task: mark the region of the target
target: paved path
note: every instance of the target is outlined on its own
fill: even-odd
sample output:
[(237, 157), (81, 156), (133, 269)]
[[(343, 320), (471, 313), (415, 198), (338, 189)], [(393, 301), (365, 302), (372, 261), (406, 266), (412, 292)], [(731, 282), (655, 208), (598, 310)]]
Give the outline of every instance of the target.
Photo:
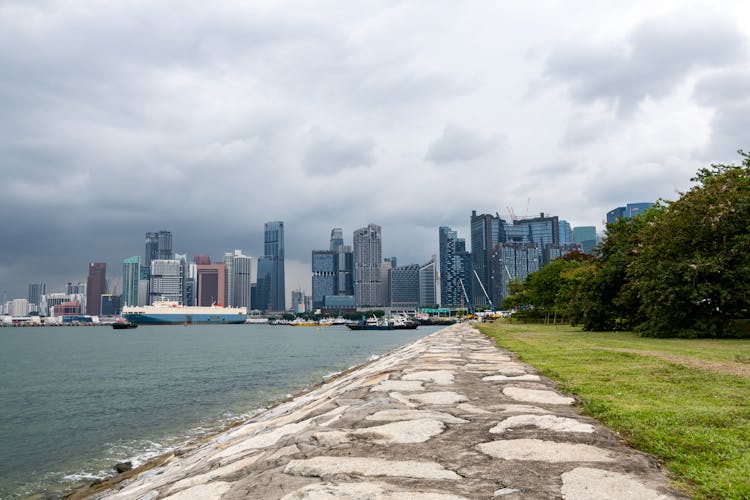
[(177, 451), (165, 464), (124, 481), (98, 498), (121, 499), (302, 499), (411, 499), (440, 500), (474, 498), (656, 499), (681, 497), (668, 488), (666, 477), (652, 458), (623, 445), (615, 434), (576, 410), (573, 399), (555, 391), (552, 384), (468, 325), (455, 325), (426, 337), (262, 414), (251, 422), (229, 430), (209, 440)]

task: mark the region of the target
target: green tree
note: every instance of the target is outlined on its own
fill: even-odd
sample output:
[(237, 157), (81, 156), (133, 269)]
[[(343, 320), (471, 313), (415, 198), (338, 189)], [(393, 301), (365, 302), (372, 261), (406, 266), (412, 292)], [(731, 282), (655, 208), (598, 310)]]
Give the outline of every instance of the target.
[(740, 150), (743, 165), (716, 165), (699, 171), (694, 180), (699, 183), (674, 202), (668, 202), (661, 212), (644, 226), (639, 236), (640, 245), (627, 271), (627, 278), (640, 303), (638, 313), (643, 320), (636, 330), (647, 336), (721, 337), (734, 334), (731, 328), (737, 319), (749, 317), (748, 283), (750, 283), (750, 156)]

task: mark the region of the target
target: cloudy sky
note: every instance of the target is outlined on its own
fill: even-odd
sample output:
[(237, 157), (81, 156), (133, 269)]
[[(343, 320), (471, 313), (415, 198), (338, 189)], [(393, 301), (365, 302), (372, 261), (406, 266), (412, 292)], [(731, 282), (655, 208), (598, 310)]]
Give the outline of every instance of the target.
[(425, 262), (437, 249), (437, 227), (448, 224), (466, 236), (470, 210), (521, 216), (545, 211), (578, 225), (601, 225), (606, 211), (623, 203), (675, 198), (701, 165), (737, 161), (736, 149), (750, 149), (750, 24), (750, 3), (743, 1), (422, 1), (336, 1), (0, 0), (0, 293), (25, 297), (29, 281), (46, 281), (54, 291), (68, 281), (85, 279), (88, 261), (105, 261), (113, 283), (121, 280), (121, 258), (142, 254), (145, 231), (172, 230), (175, 251), (219, 257), (235, 247), (257, 257), (262, 251), (263, 221), (286, 221), (287, 291), (299, 284), (310, 291), (310, 250), (327, 246), (331, 227), (342, 227), (348, 244), (353, 230), (374, 221), (383, 227), (383, 255), (397, 255), (400, 263)]

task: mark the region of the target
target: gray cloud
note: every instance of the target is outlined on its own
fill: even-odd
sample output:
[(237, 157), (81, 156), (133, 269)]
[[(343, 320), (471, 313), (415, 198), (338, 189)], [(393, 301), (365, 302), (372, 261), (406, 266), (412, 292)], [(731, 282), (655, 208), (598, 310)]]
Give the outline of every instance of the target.
[(349, 139), (339, 135), (322, 133), (318, 128), (311, 132), (311, 142), (308, 146), (303, 159), (304, 168), (311, 174), (329, 174), (338, 172), (344, 169), (370, 166), (375, 162), (373, 141), (365, 139)]
[(546, 61), (545, 75), (552, 83), (564, 85), (573, 99), (582, 103), (602, 101), (615, 108), (622, 114), (629, 114), (643, 99), (664, 97), (674, 90), (685, 78), (692, 69), (719, 67), (742, 60), (746, 55), (747, 38), (732, 20), (724, 19), (699, 19), (678, 17), (645, 21), (635, 28), (626, 39), (619, 43), (576, 45), (554, 50)]
[[(682, 28), (649, 21), (651, 5), (644, 1), (626, 21), (592, 3), (573, 19), (565, 6), (549, 5), (548, 16), (539, 17), (535, 6), (477, 3), (458, 12), (453, 4), (365, 1), (354, 4), (314, 2), (308, 10), (291, 3), (170, 1), (92, 3), (23, 0), (0, 2), (0, 215), (0, 289), (22, 297), (29, 281), (45, 280), (55, 285), (84, 278), (89, 260), (107, 261), (111, 278), (120, 275), (122, 258), (143, 253), (143, 232), (171, 229), (176, 251), (218, 257), (237, 247), (254, 256), (261, 254), (263, 221), (285, 220), (288, 259), (295, 261), (287, 282), (309, 289), (310, 250), (327, 246), (331, 226), (343, 227), (348, 242), (354, 229), (373, 222), (383, 225), (384, 254), (397, 255), (402, 262), (423, 262), (437, 251), (437, 226), (450, 224), (467, 237), (470, 210), (495, 212), (513, 206), (596, 224), (611, 203), (606, 197), (671, 193), (678, 176), (687, 179), (695, 170), (666, 169), (659, 175), (634, 174), (628, 166), (692, 161), (691, 154), (670, 145), (661, 129), (654, 130), (651, 150), (633, 146), (643, 126), (590, 110), (592, 99), (631, 107), (648, 95), (674, 96), (675, 85), (739, 59), (744, 41), (731, 22), (716, 30), (715, 18), (695, 21)], [(694, 100), (714, 112), (712, 143), (740, 141), (745, 109), (735, 98), (720, 102), (719, 96), (742, 92), (699, 83)], [(557, 49), (566, 38), (584, 39), (603, 15), (611, 24), (640, 26), (619, 45), (613, 43), (602, 49)], [(539, 61), (524, 56), (533, 49), (548, 55), (546, 77), (570, 91), (561, 97), (545, 91), (523, 100), (529, 81), (539, 78)], [(458, 178), (453, 167), (463, 162), (471, 166), (472, 177)], [(721, 7), (740, 20), (741, 2)], [(565, 133), (568, 124), (581, 125), (577, 134)], [(638, 195), (639, 182), (648, 183), (649, 192)], [(682, 20), (679, 6), (664, 9)]]
[(481, 157), (489, 153), (503, 142), (498, 136), (487, 138), (481, 136), (466, 128), (450, 124), (445, 126), (442, 134), (428, 148), (425, 159), (435, 164), (441, 164), (470, 161)]

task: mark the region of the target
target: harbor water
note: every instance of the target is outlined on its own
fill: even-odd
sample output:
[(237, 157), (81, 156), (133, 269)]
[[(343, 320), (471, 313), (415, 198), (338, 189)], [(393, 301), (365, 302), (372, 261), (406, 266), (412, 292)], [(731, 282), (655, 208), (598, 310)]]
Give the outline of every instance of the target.
[(302, 327), (259, 325), (194, 325), (185, 326), (143, 326), (129, 330), (114, 330), (108, 327), (46, 327), (0, 328), (0, 498), (22, 498), (33, 495), (55, 496), (74, 485), (110, 474), (115, 463), (129, 459), (137, 465), (186, 441), (215, 431), (234, 420), (246, 418), (267, 405), (323, 381), (328, 376), (404, 345), (438, 329), (432, 326), (411, 330), (352, 332), (344, 327)]

